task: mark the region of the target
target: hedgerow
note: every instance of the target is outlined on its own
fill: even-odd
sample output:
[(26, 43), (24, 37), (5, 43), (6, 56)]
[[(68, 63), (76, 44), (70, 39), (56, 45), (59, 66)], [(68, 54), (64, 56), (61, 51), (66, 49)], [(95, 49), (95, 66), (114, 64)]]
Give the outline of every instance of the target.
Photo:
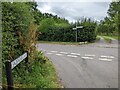
[[(56, 85), (56, 89), (58, 84), (56, 84), (57, 80), (57, 77), (55, 77), (55, 70), (54, 70), (52, 65), (47, 59), (47, 62), (45, 58), (42, 53), (36, 50), (36, 44), (38, 33), (37, 34), (38, 23), (37, 16), (36, 6), (35, 2), (12, 2), (14, 3), (8, 2), (2, 2), (2, 56), (3, 76), (2, 81), (3, 79), (3, 87), (4, 87), (8, 86), (6, 84), (5, 68), (5, 64), (6, 60), (10, 60), (12, 61), (19, 57), (20, 56), (27, 51), (28, 51), (28, 67), (25, 66), (27, 65), (23, 62), (22, 62), (16, 67), (15, 68), (12, 73), (13, 73), (14, 85), (17, 86), (19, 87), (17, 88), (23, 88), (25, 85), (25, 88), (29, 88), (30, 85), (32, 89), (33, 88), (38, 88), (51, 87), (55, 85)], [(44, 77), (40, 75), (44, 73), (48, 75), (46, 76), (51, 79), (49, 79), (49, 81)], [(49, 71), (49, 70), (53, 70), (52, 71), (54, 78), (50, 78), (53, 76), (52, 75)], [(37, 78), (33, 76), (37, 76), (38, 74), (38, 78)], [(56, 81), (52, 80), (55, 79)], [(36, 79), (41, 79), (39, 80)], [(49, 82), (54, 82), (52, 83)], [(37, 69), (38, 67), (38, 71)], [(42, 72), (41, 70), (42, 68)], [(50, 64), (47, 64), (48, 63)]]

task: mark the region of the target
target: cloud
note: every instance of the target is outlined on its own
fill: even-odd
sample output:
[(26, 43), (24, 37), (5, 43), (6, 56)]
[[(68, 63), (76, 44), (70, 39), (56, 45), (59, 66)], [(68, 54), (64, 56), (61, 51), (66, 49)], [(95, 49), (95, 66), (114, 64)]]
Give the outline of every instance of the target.
[(64, 17), (70, 21), (70, 22), (73, 21), (77, 20), (82, 17), (86, 17), (91, 18), (96, 20), (100, 20), (104, 18), (106, 15), (107, 17), (107, 11), (109, 7), (110, 2), (38, 2), (38, 6), (37, 8), (43, 13), (51, 13), (55, 15), (57, 15), (61, 17)]

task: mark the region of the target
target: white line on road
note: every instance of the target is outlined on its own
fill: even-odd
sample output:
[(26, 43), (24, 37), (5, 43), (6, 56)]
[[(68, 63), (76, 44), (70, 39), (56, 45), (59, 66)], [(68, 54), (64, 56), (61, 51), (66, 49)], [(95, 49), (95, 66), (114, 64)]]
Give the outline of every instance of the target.
[(53, 54), (51, 53), (46, 53), (49, 54)]
[(115, 58), (112, 56), (103, 56), (102, 54), (101, 58)]
[(59, 51), (51, 51), (49, 52), (57, 53)]
[(93, 57), (95, 56), (95, 55), (86, 54), (84, 55), (90, 57), (88, 56)]
[(58, 56), (62, 56), (62, 54), (55, 54)]
[(77, 57), (79, 56), (71, 55), (66, 55), (69, 57)]
[(69, 54), (66, 52), (59, 52), (63, 54)]
[(80, 56), (80, 54), (78, 53), (71, 53), (71, 54)]
[(82, 57), (80, 58), (87, 59), (92, 59), (94, 58), (88, 57)]
[(100, 58), (99, 59), (99, 60), (108, 61), (112, 61), (112, 59)]

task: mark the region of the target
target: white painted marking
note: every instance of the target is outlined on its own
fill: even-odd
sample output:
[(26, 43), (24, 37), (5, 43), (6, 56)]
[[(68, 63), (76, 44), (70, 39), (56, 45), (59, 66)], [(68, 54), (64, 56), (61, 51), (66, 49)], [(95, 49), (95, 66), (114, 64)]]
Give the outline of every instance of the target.
[(70, 55), (66, 55), (69, 57), (77, 57), (79, 56)]
[(103, 56), (102, 54), (101, 58), (115, 58), (112, 56)]
[(66, 52), (59, 52), (63, 54), (69, 54)]
[(59, 51), (49, 51), (55, 53)]
[(46, 53), (49, 54), (53, 54), (51, 53)]
[(92, 59), (94, 58), (88, 57), (82, 57), (80, 58), (87, 59)]
[(72, 53), (70, 54), (77, 55), (79, 56), (81, 54), (77, 53)]
[(62, 56), (62, 54), (61, 54), (57, 54), (55, 55)]
[(89, 56), (94, 57), (96, 55), (85, 54), (85, 56)]
[(112, 61), (112, 59), (100, 58), (99, 59), (99, 60), (108, 61)]

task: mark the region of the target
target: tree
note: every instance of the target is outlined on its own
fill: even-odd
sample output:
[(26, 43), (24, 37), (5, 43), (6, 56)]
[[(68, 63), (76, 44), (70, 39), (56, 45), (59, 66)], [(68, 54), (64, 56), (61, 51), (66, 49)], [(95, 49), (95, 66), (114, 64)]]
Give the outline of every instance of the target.
[(106, 13), (108, 13), (108, 17), (105, 17), (104, 20), (101, 21), (97, 28), (99, 33), (101, 33), (107, 35), (118, 35), (118, 31), (120, 30), (120, 1), (116, 2), (111, 2), (109, 6), (108, 12)]
[(120, 15), (120, 1), (117, 2), (112, 2), (110, 5), (109, 9), (108, 10), (108, 14), (110, 18), (112, 21), (114, 28), (115, 26), (115, 30), (118, 34), (118, 30), (120, 30), (119, 24), (120, 26), (120, 19), (119, 21)]

